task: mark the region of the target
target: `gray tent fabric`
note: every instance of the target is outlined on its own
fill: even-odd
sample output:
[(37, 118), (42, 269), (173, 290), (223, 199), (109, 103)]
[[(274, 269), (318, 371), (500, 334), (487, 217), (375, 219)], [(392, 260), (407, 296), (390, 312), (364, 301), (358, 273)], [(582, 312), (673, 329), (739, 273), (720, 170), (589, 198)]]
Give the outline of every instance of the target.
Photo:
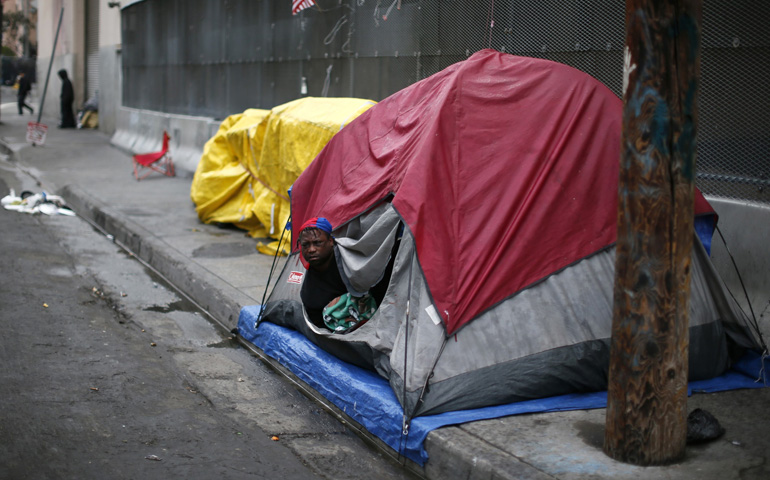
[(357, 217), (343, 227), (338, 230), (337, 234), (335, 251), (339, 269), (350, 295), (360, 296), (366, 293), (381, 280), (389, 260), (400, 222), (400, 218), (393, 208), (388, 208), (389, 204), (381, 204), (367, 215)]
[[(342, 335), (314, 327), (305, 317), (299, 297), (299, 284), (287, 282), (293, 272), (304, 271), (295, 256), (289, 259), (267, 303), (264, 319), (301, 331), (313, 342), (344, 360), (375, 371), (387, 378), (409, 417), (577, 392), (606, 390), (612, 317), (614, 274), (614, 248), (609, 248), (583, 259), (488, 309), (449, 338), (435, 310), (414, 249), (414, 239), (407, 228), (399, 245), (386, 296), (373, 318), (355, 331)], [(746, 317), (726, 291), (700, 241), (695, 237), (691, 286), (689, 376), (691, 380), (710, 378), (725, 372), (740, 348), (755, 348), (760, 344), (746, 327)], [(398, 214), (387, 202), (335, 232), (341, 266), (352, 285), (363, 289), (380, 279), (400, 224)]]

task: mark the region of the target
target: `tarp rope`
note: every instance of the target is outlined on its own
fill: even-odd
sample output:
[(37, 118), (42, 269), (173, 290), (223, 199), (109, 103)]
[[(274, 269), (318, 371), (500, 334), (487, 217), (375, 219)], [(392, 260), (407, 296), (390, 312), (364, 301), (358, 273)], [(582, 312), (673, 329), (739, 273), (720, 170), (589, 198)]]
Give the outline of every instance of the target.
[(270, 191), (286, 201), (290, 201), (289, 197), (283, 195), (271, 187), (265, 182), (257, 176), (249, 169), (242, 164), (241, 165), (243, 169), (255, 180), (261, 184)]
[[(752, 327), (759, 339), (763, 350), (761, 357), (761, 366), (758, 379), (755, 381), (758, 382), (764, 378), (765, 366), (765, 359), (769, 356), (767, 344), (766, 344), (760, 329), (746, 288), (736, 262), (722, 233), (718, 225), (715, 228), (718, 233), (732, 262), (745, 296), (751, 315), (750, 327)], [(728, 292), (736, 303), (739, 308), (741, 308), (735, 296), (727, 285), (725, 284)]]
[(275, 267), (280, 253), (282, 250), (283, 242), (285, 234), (291, 224), (291, 214), (290, 214), (279, 239), (279, 243), (273, 259), (261, 301), (261, 307), (256, 321), (254, 326), (255, 330), (259, 325), (262, 319), (265, 308), (264, 308), (268, 290), (270, 286), (270, 282), (275, 271)]

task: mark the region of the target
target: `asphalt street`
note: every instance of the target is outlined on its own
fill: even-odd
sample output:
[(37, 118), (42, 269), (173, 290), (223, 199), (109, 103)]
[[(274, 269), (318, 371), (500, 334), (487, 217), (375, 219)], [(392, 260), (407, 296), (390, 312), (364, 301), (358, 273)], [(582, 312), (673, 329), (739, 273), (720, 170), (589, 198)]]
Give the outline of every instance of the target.
[[(361, 478), (362, 471), (374, 478), (403, 478), (404, 472), (363, 445), (359, 439), (237, 345), (227, 331), (217, 327), (151, 271), (80, 217), (33, 215), (0, 209), (0, 327), (5, 334), (0, 342), (0, 388), (4, 411), (0, 420), (0, 479), (76, 478), (80, 479), (229, 478)], [(0, 163), (0, 198), (11, 189), (41, 189), (30, 177), (18, 176), (12, 165)], [(317, 435), (301, 435), (287, 418), (296, 417), (301, 409), (315, 420)], [(254, 405), (266, 401), (269, 411)]]
[[(4, 333), (0, 353), (3, 414), (0, 423), (0, 442), (5, 446), (0, 454), (0, 478), (256, 478), (276, 475), (287, 478), (310, 478), (315, 475), (296, 455), (261, 431), (224, 415), (177, 366), (168, 350), (182, 345), (164, 345), (163, 322), (153, 321), (152, 306), (134, 312), (112, 292), (104, 292), (101, 281), (84, 268), (78, 254), (69, 250), (91, 247), (91, 254), (111, 263), (113, 272), (127, 274), (122, 265), (132, 260), (120, 258), (121, 253), (77, 218), (34, 216), (4, 210), (0, 210), (2, 229), (1, 249), (0, 324)], [(156, 283), (142, 295), (161, 311), (179, 301), (172, 292)], [(228, 344), (209, 324), (208, 340), (213, 344)], [(125, 284), (134, 287), (144, 282), (154, 284), (146, 274)], [(189, 311), (177, 316), (188, 324), (195, 315)]]

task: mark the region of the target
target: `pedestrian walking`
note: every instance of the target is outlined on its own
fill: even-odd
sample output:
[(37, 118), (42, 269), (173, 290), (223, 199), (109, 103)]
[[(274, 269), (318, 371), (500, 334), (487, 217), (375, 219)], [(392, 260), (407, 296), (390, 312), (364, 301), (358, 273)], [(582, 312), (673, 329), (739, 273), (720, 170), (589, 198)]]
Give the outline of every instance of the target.
[(29, 110), (31, 115), (34, 113), (34, 109), (26, 103), (26, 98), (29, 93), (31, 89), (31, 84), (29, 80), (26, 76), (24, 72), (21, 72), (18, 77), (17, 81), (18, 85), (18, 92), (17, 96), (18, 104), (18, 109), (19, 115), (23, 115), (23, 109), (25, 108)]

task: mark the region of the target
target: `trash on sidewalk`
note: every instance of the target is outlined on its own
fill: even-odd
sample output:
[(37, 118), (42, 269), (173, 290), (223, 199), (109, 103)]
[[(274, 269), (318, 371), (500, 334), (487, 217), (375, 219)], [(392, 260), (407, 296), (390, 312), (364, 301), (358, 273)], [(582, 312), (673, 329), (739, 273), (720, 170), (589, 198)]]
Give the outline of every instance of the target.
[(687, 444), (696, 444), (708, 442), (716, 439), (722, 436), (725, 432), (725, 428), (721, 426), (718, 420), (708, 411), (697, 408), (687, 416)]
[(50, 195), (45, 192), (35, 194), (28, 191), (23, 191), (20, 196), (15, 195), (15, 190), (11, 189), (10, 193), (1, 199), (0, 201), (5, 209), (17, 211), (21, 213), (28, 213), (33, 214), (42, 213), (46, 215), (57, 215), (76, 216), (75, 212), (68, 208), (65, 203), (63, 198), (57, 195)]
[(82, 109), (77, 112), (77, 129), (87, 128), (94, 129), (98, 127), (98, 92), (96, 92), (84, 103)]

